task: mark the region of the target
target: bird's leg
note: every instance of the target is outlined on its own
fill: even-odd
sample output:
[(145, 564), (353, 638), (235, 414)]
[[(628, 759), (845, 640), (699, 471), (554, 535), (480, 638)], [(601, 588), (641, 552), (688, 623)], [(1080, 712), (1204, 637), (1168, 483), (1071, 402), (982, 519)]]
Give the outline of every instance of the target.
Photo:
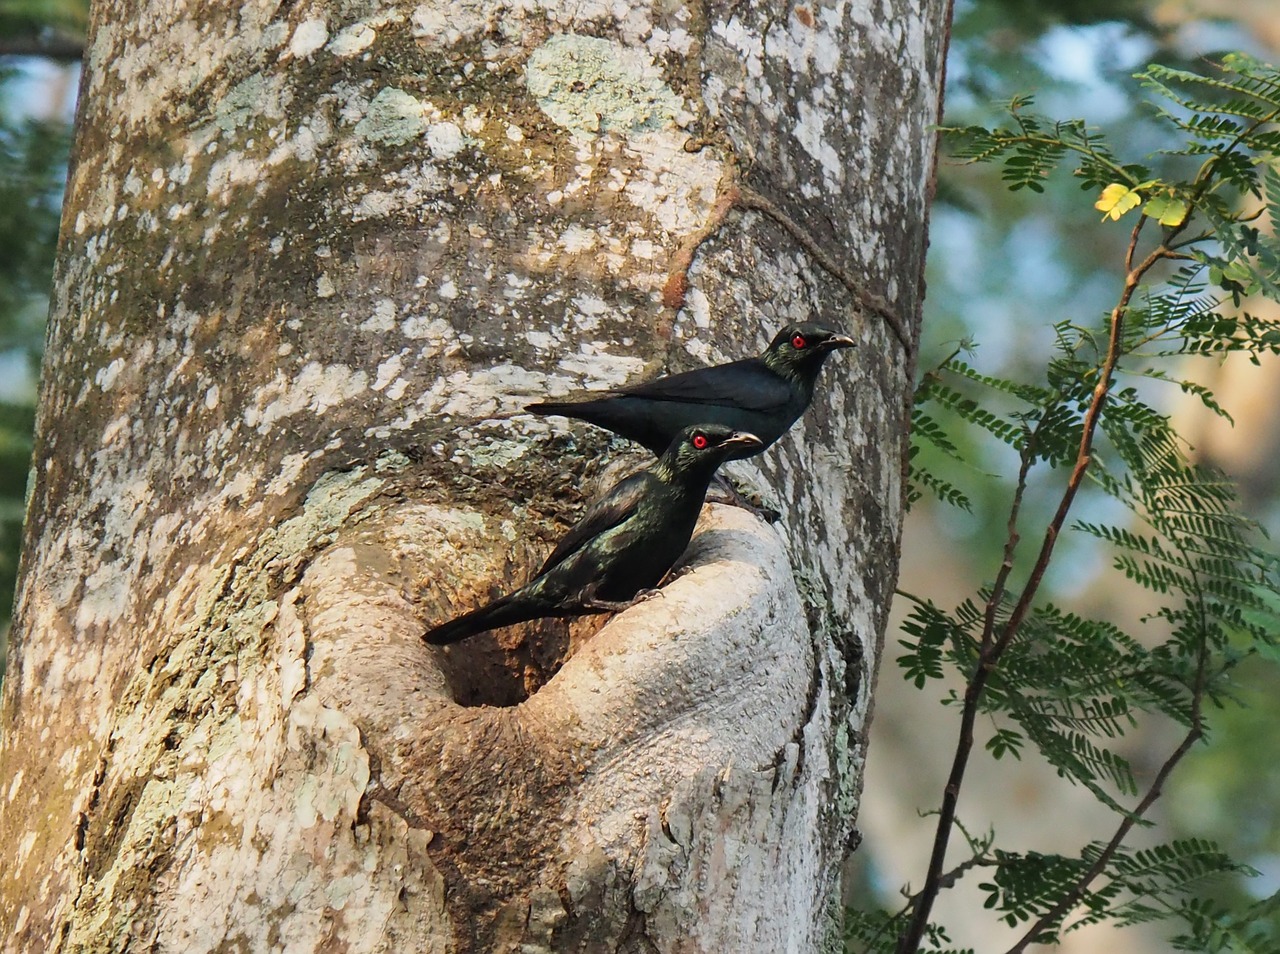
[(719, 502), (744, 509), (752, 513), (769, 523), (776, 523), (781, 515), (775, 510), (765, 505), (757, 494), (755, 501), (743, 494), (731, 481), (725, 474), (717, 474), (713, 480), (719, 487), (720, 492), (718, 499), (708, 496), (715, 502)]
[(633, 601), (606, 601), (593, 598), (581, 601), (583, 608), (597, 612), (620, 612), (629, 608), (633, 605)]
[(657, 588), (648, 588), (639, 590), (631, 600), (623, 601), (617, 601), (601, 600), (595, 596), (596, 584), (593, 584), (583, 591), (579, 604), (586, 609), (602, 612), (620, 612), (630, 608), (652, 597), (662, 595), (662, 591)]

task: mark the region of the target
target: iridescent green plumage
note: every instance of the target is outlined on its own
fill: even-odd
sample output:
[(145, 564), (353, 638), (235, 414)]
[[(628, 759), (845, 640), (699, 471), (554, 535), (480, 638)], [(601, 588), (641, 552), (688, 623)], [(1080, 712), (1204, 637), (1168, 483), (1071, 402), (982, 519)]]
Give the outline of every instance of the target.
[(761, 441), (754, 435), (713, 424), (685, 428), (651, 467), (622, 479), (587, 509), (581, 520), (565, 535), (532, 581), (512, 593), (429, 631), (425, 637), (430, 644), (449, 644), (486, 630), (543, 617), (570, 617), (619, 608), (659, 583), (687, 547), (716, 467), (734, 454), (759, 448)]

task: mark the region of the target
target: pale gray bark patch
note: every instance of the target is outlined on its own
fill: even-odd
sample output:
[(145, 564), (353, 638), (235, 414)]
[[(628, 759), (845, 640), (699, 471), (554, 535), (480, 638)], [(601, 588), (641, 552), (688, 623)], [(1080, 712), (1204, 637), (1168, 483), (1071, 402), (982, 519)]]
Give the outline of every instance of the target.
[[(900, 348), (880, 323), (849, 314), (846, 295), (769, 219), (732, 213), (695, 259), (687, 308), (672, 316), (660, 304), (672, 252), (703, 225), (721, 190), (744, 174), (908, 318), (916, 315), (944, 4), (841, 3), (823, 7), (620, 7), (600, 0), (517, 8), (484, 3), (191, 4), (133, 0), (95, 6), (50, 328), (16, 625), (0, 717), (0, 932), (5, 950), (182, 950), (296, 943), (296, 950), (574, 948), (602, 929), (618, 950), (677, 950), (696, 919), (699, 949), (728, 950), (748, 936), (806, 951), (820, 944), (857, 798), (863, 721), (896, 563), (907, 373)], [(520, 415), (528, 402), (754, 352), (788, 320), (817, 320), (856, 332), (863, 348), (833, 358), (815, 409), (767, 456), (739, 466), (783, 511), (777, 530), (735, 525), (733, 558), (694, 546), (698, 570), (597, 633), (599, 621), (523, 626), (438, 655), (417, 641), (421, 628), (522, 581), (553, 543), (619, 446), (589, 429)], [(578, 91), (569, 73), (542, 85), (536, 56), (602, 47), (627, 52)], [(782, 871), (785, 920), (716, 922), (758, 903)], [(721, 826), (746, 846), (722, 895), (690, 878), (723, 870)], [(577, 94), (576, 126), (554, 117)]]

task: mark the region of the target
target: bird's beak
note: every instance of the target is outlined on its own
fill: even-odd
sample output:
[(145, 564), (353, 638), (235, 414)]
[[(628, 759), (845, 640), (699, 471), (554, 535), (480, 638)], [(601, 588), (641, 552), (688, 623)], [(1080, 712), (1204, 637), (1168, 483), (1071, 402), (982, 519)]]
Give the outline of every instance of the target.
[(735, 431), (723, 442), (723, 446), (738, 447), (755, 448), (763, 446), (763, 442), (760, 438), (750, 432)]
[(854, 339), (848, 336), (840, 334), (834, 334), (829, 337), (820, 343), (820, 346), (828, 350), (857, 347), (857, 343)]

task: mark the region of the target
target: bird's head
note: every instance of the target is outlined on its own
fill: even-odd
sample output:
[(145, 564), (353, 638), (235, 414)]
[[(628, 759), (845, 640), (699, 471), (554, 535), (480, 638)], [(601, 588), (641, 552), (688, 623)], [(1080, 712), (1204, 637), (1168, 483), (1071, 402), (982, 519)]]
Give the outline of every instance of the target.
[(763, 442), (756, 435), (715, 424), (688, 426), (676, 436), (660, 461), (674, 474), (689, 472), (712, 471), (723, 462), (736, 454), (755, 451), (763, 446)]
[(762, 356), (762, 360), (772, 370), (786, 377), (798, 377), (812, 382), (816, 377), (826, 357), (837, 349), (856, 347), (856, 341), (852, 337), (811, 324), (801, 324), (786, 327), (779, 331)]

